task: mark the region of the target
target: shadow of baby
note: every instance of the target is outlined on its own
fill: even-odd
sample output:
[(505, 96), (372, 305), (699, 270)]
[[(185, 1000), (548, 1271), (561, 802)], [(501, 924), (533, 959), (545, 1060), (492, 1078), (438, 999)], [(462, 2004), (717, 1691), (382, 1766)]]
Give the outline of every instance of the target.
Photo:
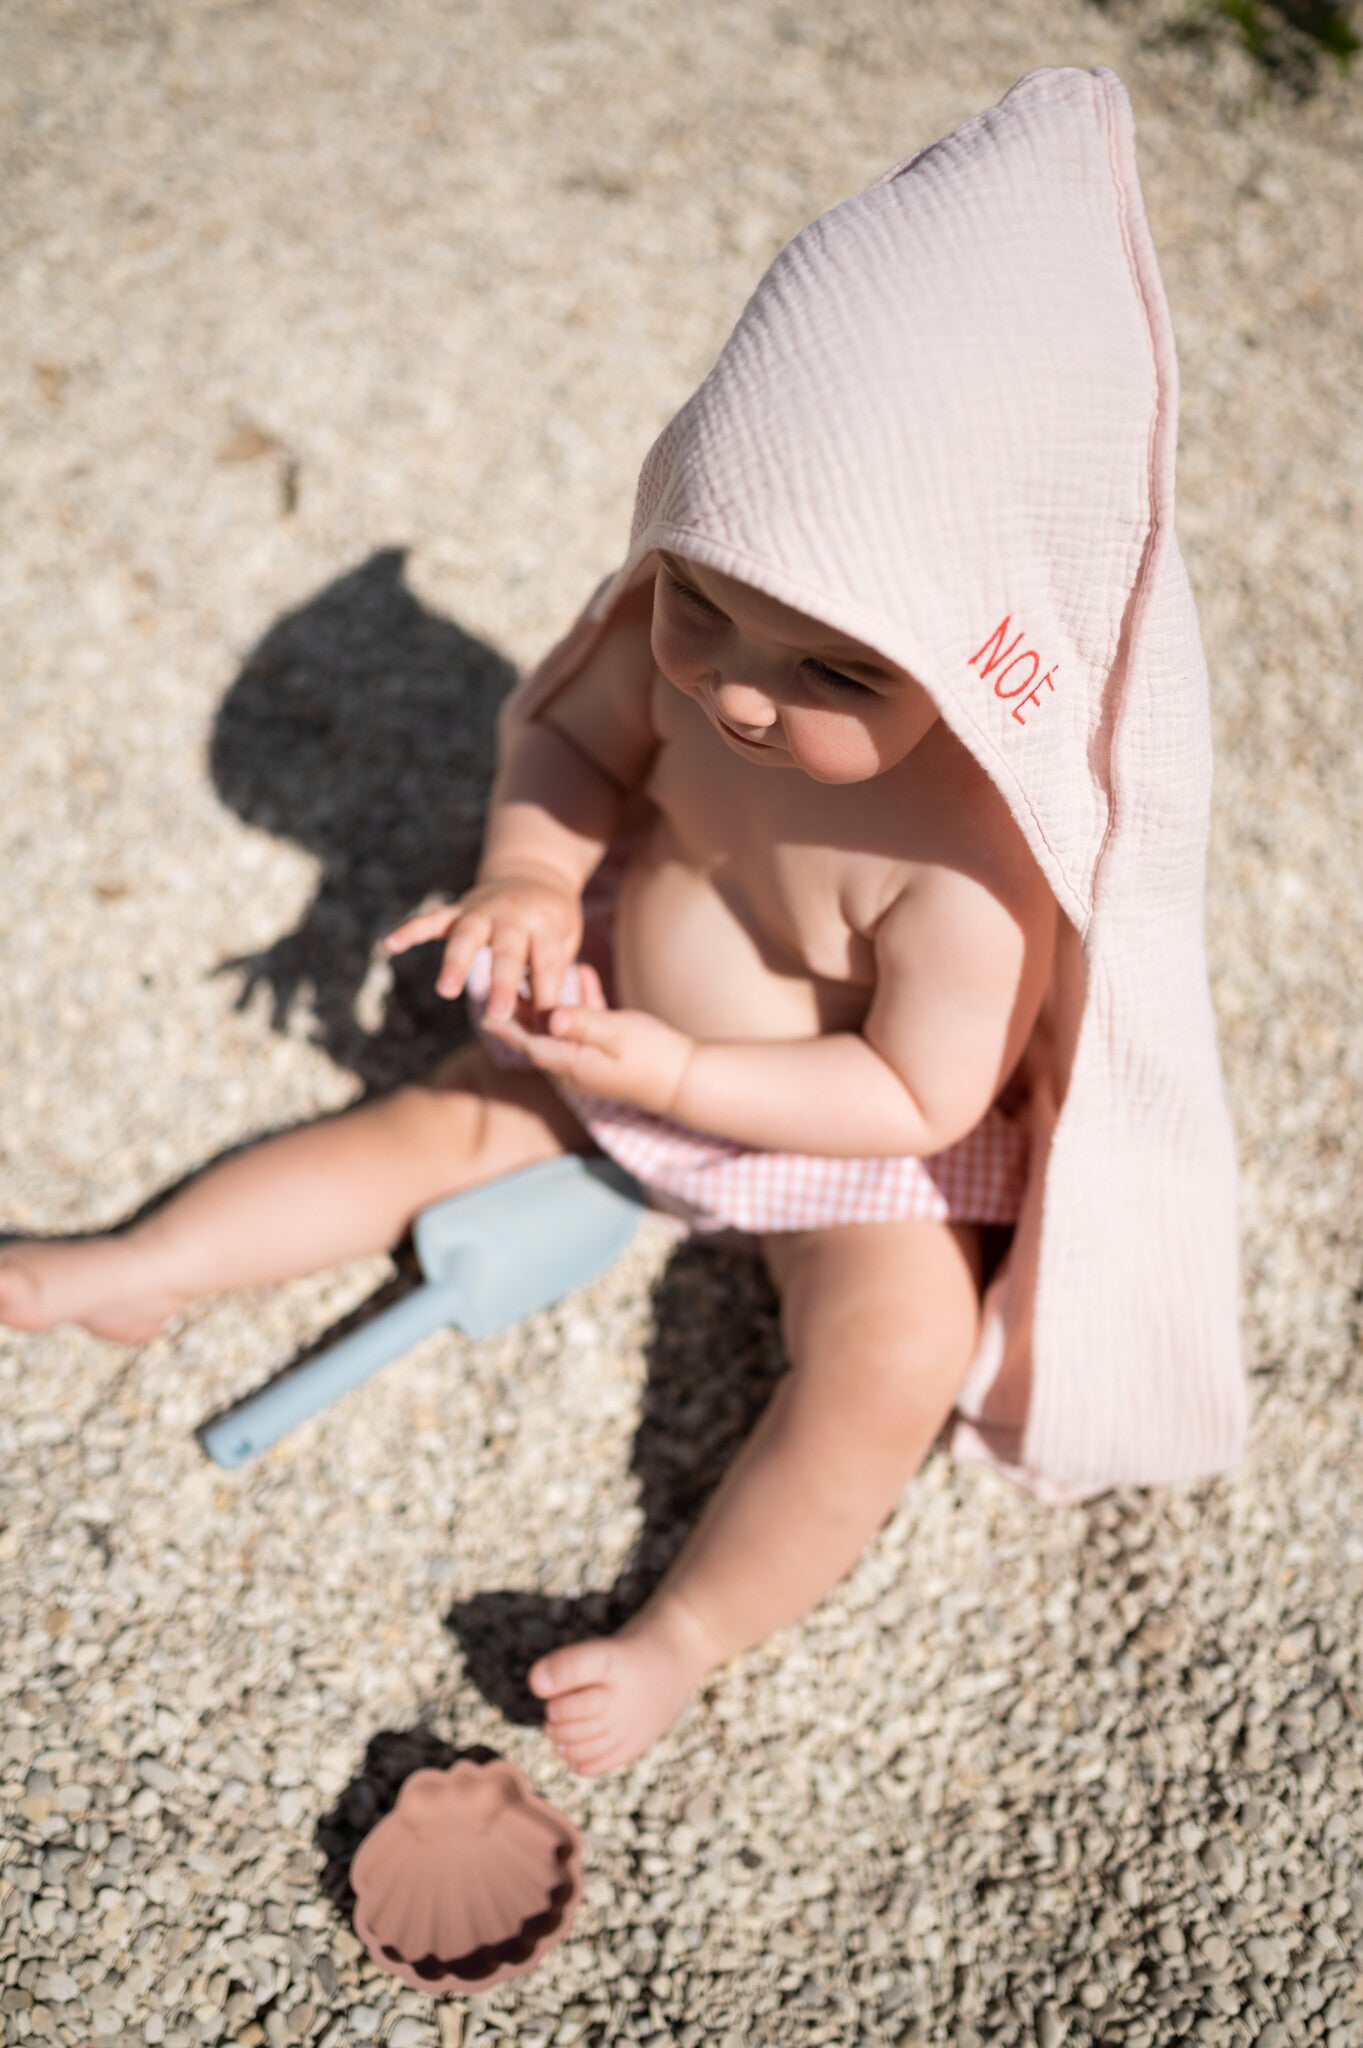
[(460, 1012), (434, 995), (435, 949), (425, 947), (395, 960), (381, 1025), (357, 1014), (377, 939), (433, 890), (456, 895), (473, 879), (493, 765), (497, 709), (516, 677), (511, 665), (492, 648), (426, 609), (404, 582), (405, 552), (381, 550), (269, 628), (218, 707), (210, 745), (211, 775), (221, 800), (247, 823), (303, 847), (322, 864), (317, 890), (300, 923), (260, 952), (223, 962), (220, 970), (240, 976), (239, 1008), (265, 988), (275, 1029), (283, 1031), (303, 1004), (313, 1037), (332, 1059), (374, 1088), (388, 1088), (429, 1068), (463, 1032)]

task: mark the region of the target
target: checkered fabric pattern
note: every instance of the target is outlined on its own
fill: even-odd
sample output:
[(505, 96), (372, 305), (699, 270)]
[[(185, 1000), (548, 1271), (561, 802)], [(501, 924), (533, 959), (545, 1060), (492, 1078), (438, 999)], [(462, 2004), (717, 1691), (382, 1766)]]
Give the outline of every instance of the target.
[(658, 1206), (681, 1216), (698, 1231), (732, 1228), (756, 1234), (849, 1224), (915, 1219), (1006, 1224), (1016, 1219), (1026, 1176), (1026, 1144), (1019, 1127), (995, 1108), (958, 1144), (929, 1158), (901, 1157), (845, 1158), (746, 1148), (613, 1101), (590, 1097), (559, 1082), (557, 1090), (600, 1147), (642, 1183)]
[[(695, 1231), (734, 1229), (755, 1234), (857, 1223), (915, 1219), (1007, 1224), (1016, 1220), (1026, 1179), (1027, 1147), (1020, 1127), (995, 1108), (956, 1145), (928, 1158), (904, 1157), (841, 1158), (745, 1147), (612, 1100), (589, 1096), (563, 1082), (552, 1084), (600, 1148), (642, 1183), (656, 1207), (683, 1218)], [(483, 947), (470, 965), (465, 998), (474, 1024), (480, 1024), (490, 979), (490, 953)], [(487, 1035), (484, 1044), (496, 1065), (528, 1066), (526, 1058)], [(577, 1000), (575, 968), (565, 976), (563, 1000)]]

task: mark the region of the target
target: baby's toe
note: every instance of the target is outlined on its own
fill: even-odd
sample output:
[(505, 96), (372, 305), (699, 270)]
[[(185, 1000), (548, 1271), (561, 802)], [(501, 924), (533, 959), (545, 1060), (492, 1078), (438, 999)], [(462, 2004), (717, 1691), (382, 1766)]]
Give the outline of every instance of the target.
[(527, 1676), (531, 1692), (546, 1700), (583, 1688), (599, 1685), (609, 1677), (612, 1661), (612, 1645), (605, 1639), (590, 1639), (552, 1652), (536, 1661)]
[(613, 1754), (600, 1757), (575, 1761), (570, 1766), (578, 1775), (589, 1778), (605, 1775), (617, 1767), (617, 1761)]
[(2, 1260), (0, 1264), (0, 1319), (20, 1328), (36, 1326), (41, 1320), (40, 1290), (36, 1281), (28, 1271), (10, 1260)]
[(584, 1735), (589, 1729), (605, 1727), (608, 1715), (607, 1695), (602, 1687), (588, 1687), (551, 1699), (545, 1707), (545, 1725), (557, 1731), (573, 1730)]
[(567, 1732), (550, 1736), (554, 1747), (562, 1760), (581, 1775), (597, 1775), (611, 1768), (620, 1747), (617, 1735), (613, 1730), (606, 1729), (587, 1735)]

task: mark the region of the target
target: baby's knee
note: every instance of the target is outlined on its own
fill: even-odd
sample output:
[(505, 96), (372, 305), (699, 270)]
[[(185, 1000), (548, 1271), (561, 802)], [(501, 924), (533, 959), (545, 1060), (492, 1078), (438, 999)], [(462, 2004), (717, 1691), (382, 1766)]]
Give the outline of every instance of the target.
[(478, 1178), (495, 1177), (564, 1153), (590, 1149), (590, 1140), (545, 1077), (533, 1070), (522, 1071), (497, 1066), (477, 1042), (458, 1049), (411, 1091), (438, 1143), (468, 1161)]
[(829, 1425), (830, 1442), (842, 1442), (851, 1460), (887, 1458), (898, 1466), (923, 1454), (952, 1406), (970, 1358), (943, 1333), (920, 1332), (905, 1340), (858, 1343), (855, 1328), (847, 1332), (847, 1347), (837, 1375), (835, 1413)]
[(978, 1246), (955, 1227), (936, 1223), (907, 1223), (851, 1226), (806, 1234), (780, 1269), (772, 1268), (782, 1299), (783, 1332), (792, 1361), (859, 1360), (858, 1377), (866, 1385), (884, 1383), (891, 1392), (903, 1379), (913, 1382), (925, 1372), (933, 1374), (973, 1355), (978, 1334), (980, 1308)]
[(816, 1515), (834, 1522), (866, 1501), (893, 1499), (918, 1470), (940, 1429), (945, 1411), (906, 1364), (900, 1370), (872, 1356), (849, 1356), (833, 1388), (796, 1362), (773, 1400), (773, 1434), (806, 1469), (809, 1506)]
[(424, 1079), (413, 1085), (431, 1094), (460, 1096), (470, 1093), (481, 1095), (486, 1093), (486, 1078), (487, 1056), (479, 1043), (471, 1042), (457, 1048), (444, 1056)]
[(955, 1275), (920, 1260), (915, 1273), (894, 1269), (850, 1271), (841, 1258), (815, 1260), (784, 1293), (783, 1318), (789, 1360), (792, 1408), (817, 1421), (829, 1450), (854, 1473), (859, 1462), (886, 1463), (907, 1473), (919, 1463), (950, 1413), (973, 1358), (978, 1337), (978, 1298), (967, 1274)]
[(491, 1106), (480, 1080), (476, 1060), (467, 1057), (478, 1048), (464, 1047), (443, 1059), (429, 1075), (398, 1090), (390, 1100), (393, 1113), (401, 1120), (411, 1140), (473, 1162), (490, 1146)]

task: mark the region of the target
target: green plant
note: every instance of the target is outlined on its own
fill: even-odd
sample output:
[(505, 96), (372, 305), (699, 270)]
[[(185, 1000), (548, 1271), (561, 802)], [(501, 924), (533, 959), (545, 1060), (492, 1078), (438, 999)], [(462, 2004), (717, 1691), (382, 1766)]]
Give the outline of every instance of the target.
[[(1241, 46), (1268, 82), (1305, 98), (1319, 87), (1322, 64), (1332, 62), (1346, 72), (1363, 46), (1363, 34), (1356, 25), (1363, 0), (1190, 0), (1188, 11), (1152, 30), (1153, 40), (1206, 45), (1233, 29)], [(1111, 12), (1132, 13), (1138, 0), (1093, 0), (1093, 4)]]
[(1320, 55), (1328, 56), (1347, 69), (1363, 44), (1354, 26), (1352, 0), (1211, 0), (1211, 11), (1237, 26), (1245, 51), (1266, 70), (1290, 78), (1304, 67), (1313, 71)]

